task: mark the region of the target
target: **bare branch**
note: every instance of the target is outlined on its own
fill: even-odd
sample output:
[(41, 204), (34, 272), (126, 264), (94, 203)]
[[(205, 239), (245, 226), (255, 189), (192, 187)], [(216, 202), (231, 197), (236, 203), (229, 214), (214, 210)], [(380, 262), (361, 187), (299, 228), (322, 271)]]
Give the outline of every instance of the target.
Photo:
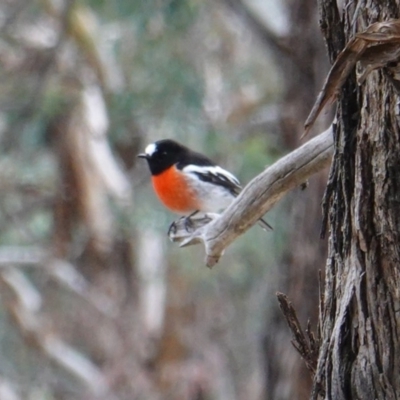
[(316, 371), (319, 348), (319, 338), (316, 339), (310, 327), (310, 321), (308, 321), (306, 333), (302, 329), (295, 310), (292, 304), (286, 295), (278, 292), (277, 294), (278, 301), (283, 314), (293, 335), (292, 344), (304, 360), (308, 369), (313, 377)]
[[(396, 77), (395, 81), (398, 81), (397, 77), (398, 68), (397, 64), (400, 56), (400, 18), (388, 21), (380, 22), (372, 24), (363, 32), (357, 34), (349, 41), (344, 49), (338, 56), (327, 76), (322, 89), (305, 123), (305, 131), (302, 137), (308, 133), (315, 122), (318, 116), (326, 105), (336, 100), (337, 94), (344, 84), (357, 62), (359, 62), (359, 68), (357, 81), (360, 86), (363, 83), (370, 72), (376, 69), (388, 66), (388, 71), (392, 77)], [(391, 62), (396, 65), (390, 66)]]
[(244, 189), (235, 201), (220, 215), (207, 215), (208, 220), (195, 219), (193, 224), (188, 224), (186, 219), (182, 219), (173, 223), (168, 233), (171, 240), (180, 242), (181, 247), (202, 242), (205, 246), (207, 267), (211, 267), (217, 263), (225, 250), (236, 238), (244, 233), (278, 202), (288, 191), (300, 185), (311, 176), (329, 165), (333, 151), (332, 124), (327, 130), (294, 151), (283, 157), (251, 181)]
[(74, 265), (65, 260), (53, 257), (49, 252), (42, 248), (37, 246), (0, 246), (0, 271), (9, 269), (14, 265), (29, 267), (42, 268), (56, 282), (64, 288), (70, 291), (84, 300), (98, 311), (110, 318), (115, 318), (118, 314), (118, 308), (109, 296), (96, 288), (95, 286), (90, 284)]

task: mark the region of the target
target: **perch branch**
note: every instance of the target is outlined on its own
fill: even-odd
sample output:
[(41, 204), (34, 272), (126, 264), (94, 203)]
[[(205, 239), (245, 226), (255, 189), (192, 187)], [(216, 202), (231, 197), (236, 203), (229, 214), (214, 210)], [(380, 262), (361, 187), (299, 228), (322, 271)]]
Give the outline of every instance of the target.
[(333, 149), (332, 124), (328, 129), (289, 154), (280, 159), (251, 181), (241, 193), (221, 215), (207, 215), (205, 219), (195, 219), (189, 228), (185, 219), (173, 222), (168, 233), (171, 240), (179, 242), (181, 247), (200, 243), (205, 245), (207, 266), (211, 267), (217, 263), (225, 250), (236, 238), (244, 233), (278, 202), (288, 191), (300, 185), (312, 175), (329, 165)]

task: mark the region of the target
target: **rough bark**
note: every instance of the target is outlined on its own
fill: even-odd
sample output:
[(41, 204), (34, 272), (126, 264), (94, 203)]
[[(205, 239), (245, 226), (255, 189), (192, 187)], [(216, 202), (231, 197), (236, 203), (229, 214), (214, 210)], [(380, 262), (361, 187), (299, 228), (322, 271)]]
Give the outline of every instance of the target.
[[(400, 321), (397, 316), (400, 294), (398, 288), (399, 277), (400, 201), (399, 171), (400, 137), (398, 114), (398, 96), (383, 69), (370, 74), (362, 86), (357, 87), (351, 77), (339, 95), (338, 126), (335, 135), (335, 152), (325, 199), (330, 227), (329, 252), (326, 270), (325, 292), (321, 318), (322, 341), (312, 398), (341, 399), (398, 399), (400, 391)], [(346, 1), (343, 8), (343, 32), (332, 16), (337, 1), (322, 0), (320, 4), (321, 16), (331, 57), (336, 50), (332, 37), (345, 37), (346, 43), (354, 33), (375, 22), (399, 17), (399, 2), (375, 0)]]

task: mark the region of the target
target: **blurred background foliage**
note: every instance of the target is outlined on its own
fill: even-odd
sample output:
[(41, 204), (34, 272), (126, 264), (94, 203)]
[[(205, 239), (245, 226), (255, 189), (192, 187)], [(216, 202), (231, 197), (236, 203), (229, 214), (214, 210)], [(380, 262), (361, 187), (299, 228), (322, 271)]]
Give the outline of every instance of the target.
[[(175, 217), (163, 209), (152, 194), (147, 166), (136, 162), (136, 156), (151, 141), (171, 137), (205, 153), (238, 176), (244, 184), (298, 143), (303, 119), (317, 89), (323, 69), (323, 46), (317, 39), (317, 19), (313, 0), (302, 0), (294, 7), (292, 1), (192, 0), (183, 1), (75, 0), (3, 0), (0, 4), (0, 242), (0, 400), (29, 399), (203, 399), (234, 400), (306, 398), (310, 383), (295, 352), (274, 354), (270, 338), (283, 337), (282, 346), (290, 348), (290, 339), (277, 313), (274, 293), (298, 281), (290, 265), (301, 266), (293, 240), (307, 250), (306, 268), (314, 272), (323, 265), (324, 249), (317, 243), (322, 185), (316, 180), (305, 193), (299, 189), (266, 217), (275, 230), (267, 234), (256, 226), (233, 244), (218, 266), (211, 272), (204, 267), (202, 247), (182, 249), (167, 241), (166, 230)], [(298, 306), (303, 308), (302, 323), (317, 313), (317, 285), (310, 280), (309, 305), (302, 307), (303, 285), (297, 284)], [(303, 231), (299, 214), (312, 228), (309, 248), (290, 234)], [(310, 204), (313, 213), (292, 206), (293, 197), (300, 204)], [(296, 41), (305, 41), (303, 52), (297, 53)], [(287, 374), (279, 372), (281, 363)]]

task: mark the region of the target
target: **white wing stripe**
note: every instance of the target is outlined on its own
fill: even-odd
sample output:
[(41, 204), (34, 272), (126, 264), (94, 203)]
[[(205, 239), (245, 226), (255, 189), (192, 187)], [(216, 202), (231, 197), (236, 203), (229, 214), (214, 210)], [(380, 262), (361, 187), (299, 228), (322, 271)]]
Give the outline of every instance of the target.
[(240, 183), (236, 177), (232, 174), (226, 170), (218, 166), (203, 166), (189, 165), (185, 167), (184, 167), (182, 171), (190, 173), (193, 172), (191, 173), (205, 174), (203, 175), (210, 174), (226, 178), (229, 181), (238, 186), (240, 186)]

